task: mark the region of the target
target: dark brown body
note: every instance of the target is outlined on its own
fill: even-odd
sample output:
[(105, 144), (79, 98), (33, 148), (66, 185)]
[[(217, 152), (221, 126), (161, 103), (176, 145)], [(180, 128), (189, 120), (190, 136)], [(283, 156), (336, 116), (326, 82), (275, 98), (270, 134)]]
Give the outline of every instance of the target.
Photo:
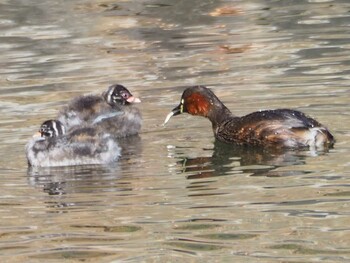
[(226, 116), (229, 117), (222, 122), (215, 125), (214, 131), (215, 137), (219, 140), (227, 143), (231, 143), (262, 146), (285, 147), (292, 148), (309, 147), (321, 147), (326, 144), (329, 145), (334, 143), (334, 138), (328, 130), (321, 124), (315, 120), (298, 111), (287, 109), (278, 109), (276, 110), (269, 110), (252, 113), (242, 117)]

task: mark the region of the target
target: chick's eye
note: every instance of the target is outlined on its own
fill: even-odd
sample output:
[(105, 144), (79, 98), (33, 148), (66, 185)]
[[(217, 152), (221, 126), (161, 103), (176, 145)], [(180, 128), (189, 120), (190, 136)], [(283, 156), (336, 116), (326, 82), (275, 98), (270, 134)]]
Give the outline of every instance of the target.
[(123, 92), (122, 94), (121, 92), (121, 97), (124, 99), (128, 99), (129, 98), (129, 94)]

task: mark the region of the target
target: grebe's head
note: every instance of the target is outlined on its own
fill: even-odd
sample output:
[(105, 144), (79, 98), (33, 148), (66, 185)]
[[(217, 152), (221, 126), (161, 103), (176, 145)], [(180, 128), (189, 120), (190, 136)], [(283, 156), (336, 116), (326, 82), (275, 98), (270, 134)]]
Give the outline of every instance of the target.
[(212, 110), (218, 102), (221, 103), (214, 93), (209, 89), (203, 86), (195, 86), (186, 89), (183, 93), (181, 99), (180, 104), (171, 111), (167, 116), (164, 122), (164, 126), (168, 122), (171, 117), (184, 113), (188, 113), (192, 115), (207, 117)]
[(57, 137), (62, 135), (65, 134), (65, 128), (63, 124), (60, 121), (56, 120), (47, 120), (40, 126), (39, 133), (40, 137), (45, 138), (53, 137)]
[(133, 103), (138, 103), (142, 101), (138, 98), (133, 96), (128, 89), (123, 86), (118, 84), (114, 84), (109, 87), (103, 94), (103, 96), (105, 100), (108, 104), (112, 106), (117, 105), (127, 105)]

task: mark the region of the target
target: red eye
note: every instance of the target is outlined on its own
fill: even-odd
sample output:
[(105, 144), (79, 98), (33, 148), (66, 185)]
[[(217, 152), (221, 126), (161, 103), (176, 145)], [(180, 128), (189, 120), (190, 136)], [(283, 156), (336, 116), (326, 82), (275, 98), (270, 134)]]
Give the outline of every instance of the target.
[(122, 92), (124, 93), (121, 93), (122, 98), (124, 99), (128, 99), (129, 98), (129, 94)]

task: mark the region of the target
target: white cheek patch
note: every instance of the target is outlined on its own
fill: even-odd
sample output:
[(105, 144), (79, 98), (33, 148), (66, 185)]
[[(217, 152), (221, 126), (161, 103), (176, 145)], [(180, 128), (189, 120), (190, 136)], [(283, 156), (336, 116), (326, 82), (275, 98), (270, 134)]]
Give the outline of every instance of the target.
[(107, 103), (110, 104), (114, 101), (111, 100), (113, 100), (112, 95), (114, 91), (114, 88), (111, 88), (108, 93), (107, 96)]
[(51, 138), (54, 134), (54, 136), (58, 136), (59, 135), (59, 131), (58, 131), (56, 122), (54, 120), (52, 123), (52, 127), (54, 131), (54, 133), (53, 135), (50, 131), (50, 136)]

